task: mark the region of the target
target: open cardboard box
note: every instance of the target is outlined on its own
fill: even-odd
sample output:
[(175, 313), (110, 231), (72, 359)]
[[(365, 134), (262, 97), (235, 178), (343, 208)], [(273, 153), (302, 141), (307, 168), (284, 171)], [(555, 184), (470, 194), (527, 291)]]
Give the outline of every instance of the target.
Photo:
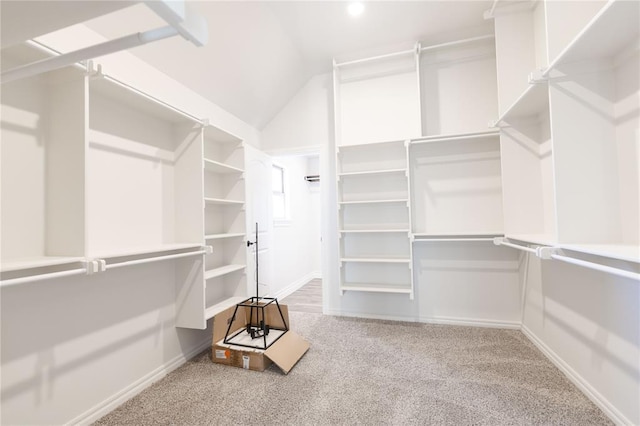
[[(265, 350), (223, 343), (236, 306), (234, 306), (214, 316), (213, 321), (213, 335), (212, 358), (213, 362), (262, 372), (274, 362), (286, 375), (309, 349), (309, 343), (290, 329), (287, 306), (279, 304), (288, 331), (284, 332), (274, 329), (270, 331), (268, 338), (276, 341)], [(230, 329), (230, 336), (241, 330), (245, 330), (249, 320), (250, 308), (240, 306)], [(270, 327), (285, 328), (277, 307), (274, 303), (264, 308), (265, 321)], [(236, 339), (242, 339), (246, 343), (252, 340), (247, 333), (241, 332)], [(256, 346), (260, 346), (263, 338), (256, 338)]]

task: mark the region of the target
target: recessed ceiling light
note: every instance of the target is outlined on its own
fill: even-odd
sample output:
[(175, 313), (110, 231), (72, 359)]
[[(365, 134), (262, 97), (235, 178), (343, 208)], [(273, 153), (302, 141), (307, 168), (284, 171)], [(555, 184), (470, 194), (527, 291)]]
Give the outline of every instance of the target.
[(353, 2), (348, 5), (348, 11), (349, 15), (354, 16), (358, 16), (362, 14), (364, 10), (364, 4), (360, 2)]

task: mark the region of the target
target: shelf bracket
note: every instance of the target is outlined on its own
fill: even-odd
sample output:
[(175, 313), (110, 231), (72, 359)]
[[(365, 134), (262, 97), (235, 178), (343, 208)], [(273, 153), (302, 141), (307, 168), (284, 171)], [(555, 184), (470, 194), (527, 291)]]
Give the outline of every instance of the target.
[(205, 255), (209, 255), (213, 253), (213, 246), (208, 245), (201, 248), (205, 251)]
[(548, 82), (548, 78), (545, 74), (545, 71), (542, 69), (538, 69), (533, 71), (528, 75), (528, 83), (533, 85), (540, 84), (544, 84)]
[(555, 247), (538, 247), (536, 250), (536, 256), (544, 260), (551, 260), (554, 255), (562, 254), (560, 250)]

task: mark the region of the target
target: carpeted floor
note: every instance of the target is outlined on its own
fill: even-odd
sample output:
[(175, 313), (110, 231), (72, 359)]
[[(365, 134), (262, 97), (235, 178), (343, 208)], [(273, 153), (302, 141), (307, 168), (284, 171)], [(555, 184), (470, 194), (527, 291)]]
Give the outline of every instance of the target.
[(213, 364), (207, 350), (96, 423), (100, 425), (150, 425), (163, 424), (186, 425), (226, 424), (301, 425), (347, 424), (494, 425), (599, 425), (612, 423), (536, 349), (519, 331), (341, 318), (310, 313), (290, 312), (292, 328), (310, 341), (312, 347), (288, 375), (284, 375), (274, 366), (262, 373)]

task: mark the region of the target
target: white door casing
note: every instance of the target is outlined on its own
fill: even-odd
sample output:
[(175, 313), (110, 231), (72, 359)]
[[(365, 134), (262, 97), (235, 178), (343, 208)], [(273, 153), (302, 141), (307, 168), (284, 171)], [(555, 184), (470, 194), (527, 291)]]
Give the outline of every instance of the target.
[[(259, 296), (266, 296), (270, 291), (273, 277), (272, 240), (273, 233), (271, 181), (272, 177), (272, 158), (256, 148), (247, 145), (245, 149), (246, 155), (246, 173), (248, 197), (246, 206), (247, 230), (247, 237), (250, 242), (256, 242), (256, 223), (258, 223), (258, 232)], [(256, 244), (249, 246), (247, 263), (248, 291), (249, 296), (256, 296), (255, 254)]]

